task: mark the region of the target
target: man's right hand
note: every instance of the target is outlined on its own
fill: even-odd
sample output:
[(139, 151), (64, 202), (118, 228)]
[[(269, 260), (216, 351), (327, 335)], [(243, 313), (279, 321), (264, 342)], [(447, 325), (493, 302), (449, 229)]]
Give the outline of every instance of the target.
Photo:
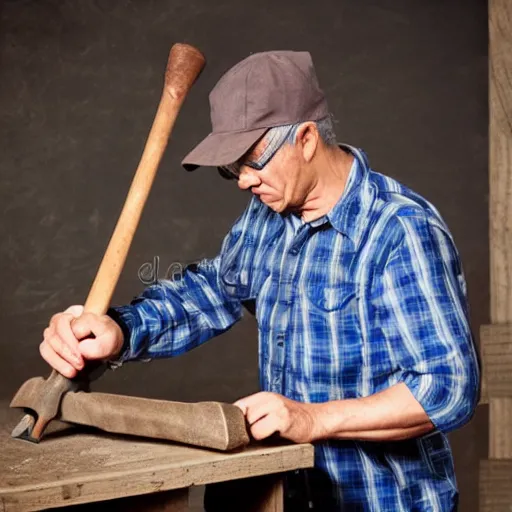
[(123, 333), (119, 325), (107, 315), (97, 315), (93, 313), (83, 313), (84, 306), (75, 305), (62, 312), (55, 315), (51, 318), (49, 326), (43, 332), (44, 339), (40, 345), (40, 353), (47, 363), (60, 373), (69, 378), (75, 377), (78, 371), (83, 369), (86, 360), (107, 360), (118, 355), (123, 345)]

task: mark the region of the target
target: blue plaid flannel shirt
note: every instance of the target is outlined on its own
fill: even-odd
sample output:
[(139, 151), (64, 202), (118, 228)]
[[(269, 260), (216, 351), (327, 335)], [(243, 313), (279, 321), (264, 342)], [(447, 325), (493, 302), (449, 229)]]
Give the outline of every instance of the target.
[(364, 397), (404, 381), (436, 427), (435, 433), (412, 441), (414, 448), (394, 449), (410, 441), (387, 443), (332, 440), (315, 443), (315, 467), (328, 475), (341, 510), (367, 511), (451, 510), (457, 494), (451, 451), (445, 434), (464, 425), (471, 417), (478, 401), (479, 367), (470, 329), (464, 275), (452, 236), (436, 209), (426, 200), (394, 180), (371, 170), (362, 150), (343, 145), (356, 157), (343, 195), (328, 215), (307, 224), (294, 215), (281, 216), (254, 197), (227, 235), (218, 256), (187, 269), (180, 280), (163, 280), (148, 288), (129, 305), (110, 309), (126, 334), (125, 346), (119, 361), (177, 356), (228, 330), (242, 315), (242, 302), (254, 299), (259, 332), (259, 366), (261, 390), (276, 392), (296, 401), (317, 402)]

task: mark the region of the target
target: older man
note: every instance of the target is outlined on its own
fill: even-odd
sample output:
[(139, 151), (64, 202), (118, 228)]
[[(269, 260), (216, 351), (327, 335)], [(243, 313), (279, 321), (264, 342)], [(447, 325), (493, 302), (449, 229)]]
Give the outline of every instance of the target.
[[(43, 356), (55, 369), (70, 377), (83, 367), (84, 359), (110, 359), (114, 365), (130, 360), (176, 356), (229, 329), (242, 315), (242, 304), (254, 300), (259, 331), (260, 393), (238, 400), (257, 440), (276, 434), (296, 442), (313, 442), (316, 448), (315, 470), (289, 476), (288, 501), (290, 510), (399, 511), (447, 511), (456, 509), (457, 490), (450, 448), (445, 434), (470, 420), (478, 398), (478, 366), (469, 325), (464, 276), (452, 236), (436, 209), (423, 198), (392, 179), (372, 171), (362, 150), (336, 143), (327, 106), (308, 53), (283, 51), (254, 54), (225, 73), (210, 95), (212, 131), (182, 162), (189, 171), (199, 166), (217, 167), (223, 176), (237, 180), (239, 188), (253, 192), (251, 202), (225, 238), (218, 256), (188, 268), (180, 280), (160, 281), (127, 306), (111, 308), (106, 316), (83, 315), (70, 329), (70, 320), (83, 311), (79, 305), (53, 317), (40, 348)], [(78, 340), (91, 333), (95, 334), (78, 344)]]

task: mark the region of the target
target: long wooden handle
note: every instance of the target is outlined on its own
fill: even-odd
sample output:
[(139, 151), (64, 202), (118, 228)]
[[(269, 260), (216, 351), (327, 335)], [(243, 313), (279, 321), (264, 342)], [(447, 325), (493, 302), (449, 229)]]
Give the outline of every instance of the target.
[(143, 210), (157, 171), (179, 111), (189, 90), (203, 68), (205, 61), (204, 56), (194, 47), (184, 44), (176, 44), (171, 48), (165, 75), (165, 84), (159, 106), (138, 167), (121, 213), (86, 301), (84, 311), (104, 315), (109, 306)]
[[(104, 315), (109, 306), (143, 210), (146, 201), (179, 111), (188, 92), (204, 66), (205, 58), (199, 50), (187, 44), (176, 44), (171, 48), (165, 74), (165, 82), (160, 103), (138, 167), (121, 213), (86, 301), (84, 311)], [(15, 428), (13, 432), (14, 437), (23, 437), (38, 442), (49, 421), (55, 417), (62, 397), (65, 392), (74, 389), (75, 383), (53, 370), (42, 389), (38, 405), (35, 409), (37, 416), (37, 421), (30, 415), (25, 416)]]

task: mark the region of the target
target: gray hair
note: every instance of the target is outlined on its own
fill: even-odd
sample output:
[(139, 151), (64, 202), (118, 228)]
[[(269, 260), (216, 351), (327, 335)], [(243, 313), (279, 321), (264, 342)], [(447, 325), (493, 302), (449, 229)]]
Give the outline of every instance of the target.
[(336, 146), (337, 144), (336, 134), (335, 133), (333, 123), (333, 119), (331, 115), (329, 115), (315, 122), (320, 136), (325, 144), (328, 146)]
[[(278, 146), (285, 138), (287, 143), (294, 143), (296, 138), (297, 131), (301, 123), (292, 124), (277, 126), (272, 128), (266, 133), (265, 138), (269, 144), (268, 150), (272, 151), (274, 145)], [(321, 140), (328, 146), (334, 146), (337, 144), (336, 135), (334, 129), (331, 114), (319, 120), (314, 122), (318, 130)]]

